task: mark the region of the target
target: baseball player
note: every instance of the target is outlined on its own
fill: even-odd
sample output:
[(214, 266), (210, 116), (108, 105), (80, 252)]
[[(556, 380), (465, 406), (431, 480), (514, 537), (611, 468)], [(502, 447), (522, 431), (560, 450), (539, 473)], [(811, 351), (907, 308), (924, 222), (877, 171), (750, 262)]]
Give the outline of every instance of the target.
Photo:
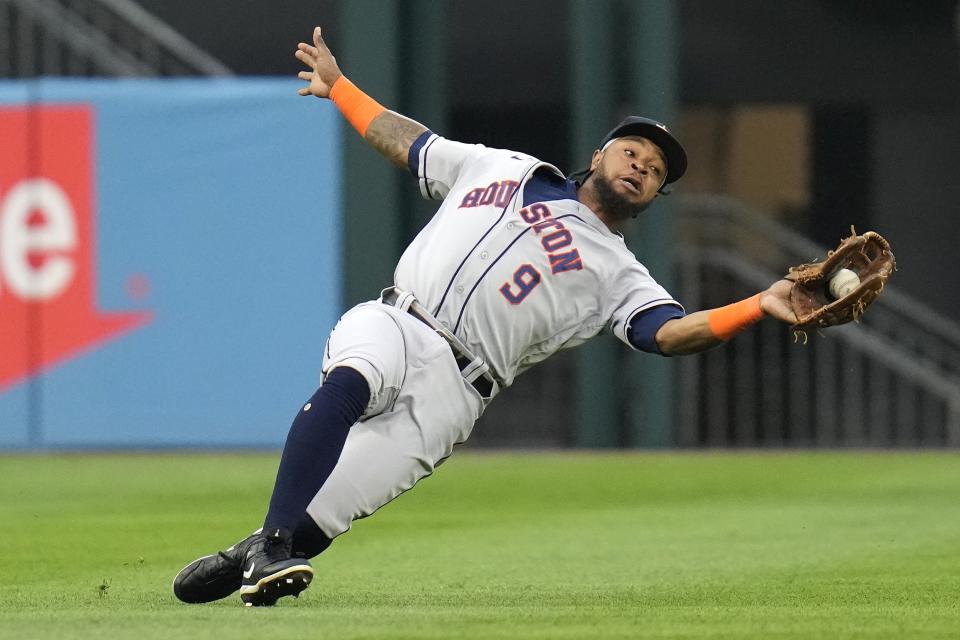
[(356, 519), (370, 515), (427, 476), (466, 438), (487, 405), (523, 371), (562, 349), (571, 348), (600, 333), (610, 333), (637, 350), (660, 355), (690, 354), (717, 346), (767, 314), (787, 323), (796, 321), (787, 299), (790, 283), (783, 280), (745, 300), (720, 308), (687, 314), (626, 247), (620, 230), (686, 171), (685, 150), (662, 123), (631, 116), (613, 128), (593, 154), (589, 168), (569, 180), (556, 167), (525, 154), (451, 141), (377, 103), (344, 77), (316, 27), (312, 44), (299, 43), (295, 56), (309, 68), (298, 76), (308, 83), (298, 94), (331, 100), (369, 145), (392, 162), (413, 172), (424, 197), (442, 201), (436, 214), (406, 249), (395, 270), (394, 283), (378, 298), (350, 309), (333, 329), (325, 347), (321, 386), (296, 415), (285, 444), (264, 527), (227, 550), (195, 560), (176, 576), (172, 590), (181, 601), (192, 603), (215, 601), (238, 590), (246, 605), (273, 605), (281, 596), (297, 595), (310, 584), (314, 572), (307, 559), (321, 552)]

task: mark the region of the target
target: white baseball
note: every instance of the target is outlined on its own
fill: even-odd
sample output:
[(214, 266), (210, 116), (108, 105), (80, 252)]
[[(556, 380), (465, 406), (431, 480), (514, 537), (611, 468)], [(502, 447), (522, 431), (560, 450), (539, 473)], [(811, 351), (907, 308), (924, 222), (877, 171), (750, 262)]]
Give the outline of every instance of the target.
[(829, 283), (829, 292), (835, 299), (839, 299), (847, 295), (859, 286), (861, 281), (856, 273), (846, 268), (839, 270), (831, 279)]

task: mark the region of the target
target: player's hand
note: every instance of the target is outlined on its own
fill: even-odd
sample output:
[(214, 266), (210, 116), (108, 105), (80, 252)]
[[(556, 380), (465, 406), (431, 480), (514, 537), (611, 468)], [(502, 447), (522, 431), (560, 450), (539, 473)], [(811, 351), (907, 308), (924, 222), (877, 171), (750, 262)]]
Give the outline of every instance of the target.
[(786, 280), (779, 280), (771, 285), (767, 290), (761, 293), (760, 302), (761, 309), (765, 314), (769, 316), (790, 324), (796, 323), (797, 317), (793, 310), (789, 298), (793, 283)]
[(342, 74), (334, 57), (324, 42), (321, 36), (321, 29), (318, 25), (313, 32), (313, 45), (302, 42), (299, 43), (295, 56), (311, 69), (308, 71), (302, 71), (297, 75), (301, 80), (308, 81), (309, 85), (298, 90), (298, 94), (302, 96), (311, 95), (322, 98), (329, 98), (331, 87)]

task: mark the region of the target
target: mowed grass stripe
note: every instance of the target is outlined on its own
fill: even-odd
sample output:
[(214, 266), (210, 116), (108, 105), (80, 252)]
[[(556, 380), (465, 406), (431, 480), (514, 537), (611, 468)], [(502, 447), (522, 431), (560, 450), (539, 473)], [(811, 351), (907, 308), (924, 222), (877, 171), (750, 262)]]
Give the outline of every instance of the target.
[(193, 558), (231, 544), (259, 525), (274, 478), (277, 454), (0, 456), (0, 519), (5, 550), (0, 555), (0, 638), (80, 638), (259, 637), (273, 633), (345, 638), (729, 638), (960, 638), (960, 456), (946, 453), (479, 453), (462, 450), (428, 479), (341, 538), (314, 563), (318, 578), (304, 596), (269, 610), (244, 610), (236, 597), (205, 606), (180, 605), (168, 590), (174, 573)]

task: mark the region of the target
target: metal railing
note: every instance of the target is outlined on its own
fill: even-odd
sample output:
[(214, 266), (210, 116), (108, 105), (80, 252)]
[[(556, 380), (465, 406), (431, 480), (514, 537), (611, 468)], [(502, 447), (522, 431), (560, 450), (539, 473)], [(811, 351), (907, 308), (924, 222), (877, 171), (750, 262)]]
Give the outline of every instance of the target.
[(184, 75), (231, 75), (230, 69), (192, 43), (166, 24), (130, 0), (0, 0), (0, 77), (21, 78), (45, 75), (62, 76), (161, 76)]
[[(726, 347), (679, 360), (679, 394), (699, 401), (678, 404), (678, 437), (683, 446), (859, 446), (960, 447), (960, 327), (896, 288), (895, 277), (859, 323), (812, 333), (807, 341), (792, 341), (782, 324), (767, 321), (735, 338)], [(825, 248), (727, 198), (712, 196), (685, 196), (680, 198), (679, 297), (693, 308), (710, 308), (767, 286), (790, 265), (823, 257)]]

